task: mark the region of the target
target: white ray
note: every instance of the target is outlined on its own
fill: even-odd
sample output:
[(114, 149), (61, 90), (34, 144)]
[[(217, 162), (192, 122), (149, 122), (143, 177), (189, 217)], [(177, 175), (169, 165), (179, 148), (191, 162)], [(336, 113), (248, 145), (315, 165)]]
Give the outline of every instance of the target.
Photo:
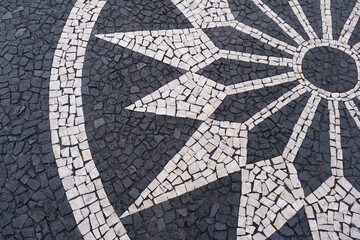
[(323, 40), (324, 39), (332, 40), (333, 38), (332, 28), (332, 24), (331, 5), (331, 0), (320, 0), (320, 8), (321, 12), (322, 22)]
[(99, 34), (95, 36), (99, 38), (127, 48), (168, 64), (177, 67), (195, 72), (216, 60), (214, 57), (219, 50), (201, 29), (190, 28), (190, 29), (159, 30), (147, 31), (123, 32), (119, 33)]
[(286, 43), (276, 39), (258, 30), (237, 21), (233, 15), (230, 8), (227, 0), (171, 0), (175, 5), (184, 15), (190, 22), (195, 28), (207, 28), (220, 27), (231, 26), (259, 40), (264, 43), (268, 44), (274, 47), (292, 54), (296, 51), (295, 47), (291, 46)]
[(285, 148), (282, 156), (286, 161), (292, 163), (295, 159), (298, 152), (306, 136), (308, 130), (311, 125), (312, 122), (319, 104), (321, 100), (321, 98), (314, 95), (312, 95), (309, 99), (298, 121), (295, 125), (293, 131), (293, 132)]
[(291, 101), (295, 100), (307, 91), (299, 83), (299, 85), (295, 87), (291, 90), (287, 92), (280, 97), (276, 100), (269, 104), (260, 111), (253, 116), (244, 123), (249, 129), (250, 130), (254, 127), (262, 122), (269, 117), (277, 112), (283, 107), (290, 103)]
[(260, 41), (273, 47), (286, 52), (292, 55), (296, 52), (296, 47), (290, 45), (267, 34), (262, 32), (261, 31), (246, 25), (242, 23), (237, 21), (233, 21), (232, 23), (231, 21), (231, 26), (240, 31), (251, 36)]
[(340, 113), (338, 103), (339, 105), (338, 101), (334, 101), (330, 100), (328, 102), (330, 130), (329, 131), (330, 143), (330, 147), (331, 165), (332, 175), (336, 177), (342, 177), (344, 176), (343, 169), (343, 156), (341, 144), (341, 138), (340, 117)]
[(225, 86), (198, 74), (189, 72), (167, 84), (150, 94), (137, 101), (133, 104), (127, 107), (126, 109), (141, 112), (151, 112), (160, 115), (164, 115), (182, 117), (186, 117), (201, 120), (206, 120), (216, 109), (222, 102), (227, 95), (223, 92)]
[(358, 128), (360, 129), (360, 112), (358, 108), (353, 100), (349, 100), (344, 102), (350, 114), (354, 120)]
[(194, 190), (215, 181), (220, 178), (225, 177), (234, 172), (240, 171), (239, 158), (244, 153), (246, 157), (247, 134), (246, 127), (238, 123), (211, 121), (203, 123), (188, 141), (182, 149), (168, 162), (164, 168), (140, 195), (138, 199), (134, 202), (122, 216), (124, 217), (152, 206)]
[(281, 18), (270, 8), (260, 0), (252, 0), (255, 4), (255, 5), (259, 7), (263, 13), (264, 13), (271, 19), (276, 22), (281, 29), (287, 34), (298, 44), (305, 42), (305, 39), (294, 29)]
[(294, 13), (297, 17), (299, 21), (308, 35), (310, 39), (317, 39), (318, 37), (316, 33), (309, 22), (301, 6), (298, 1), (299, 0), (290, 0), (288, 1)]
[(231, 85), (225, 86), (225, 88), (224, 92), (228, 95), (229, 95), (246, 92), (254, 90), (286, 83), (296, 81), (297, 79), (294, 72), (288, 72), (290, 73), (285, 73), (278, 75), (270, 77), (253, 80), (248, 81)]
[(344, 26), (340, 35), (339, 41), (343, 43), (347, 44), (358, 22), (360, 14), (360, 1), (358, 0), (354, 8)]
[(242, 61), (247, 62), (260, 63), (275, 66), (285, 66), (292, 67), (293, 61), (293, 59), (289, 58), (274, 57), (270, 56), (258, 55), (249, 53), (233, 51), (225, 50), (220, 50), (218, 54), (219, 54), (219, 56), (226, 59), (230, 59)]

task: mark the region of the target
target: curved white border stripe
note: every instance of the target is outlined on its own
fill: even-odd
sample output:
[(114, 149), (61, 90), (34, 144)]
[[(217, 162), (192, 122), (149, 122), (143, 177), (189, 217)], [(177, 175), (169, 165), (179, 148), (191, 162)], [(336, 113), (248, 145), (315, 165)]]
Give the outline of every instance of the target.
[(71, 11), (64, 27), (54, 55), (53, 65), (51, 70), (49, 96), (49, 115), (53, 150), (60, 177), (80, 232), (85, 239), (129, 239), (123, 226), (109, 201), (105, 192), (97, 169), (91, 155), (85, 130), (81, 93), (82, 79), (82, 70), (87, 44), (93, 28), (101, 10), (105, 4), (107, 0), (78, 0)]

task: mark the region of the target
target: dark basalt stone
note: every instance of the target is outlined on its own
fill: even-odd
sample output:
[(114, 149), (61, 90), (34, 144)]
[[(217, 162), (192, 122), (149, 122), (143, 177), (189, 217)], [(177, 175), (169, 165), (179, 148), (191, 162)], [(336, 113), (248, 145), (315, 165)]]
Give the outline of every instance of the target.
[(310, 240), (314, 239), (312, 238), (310, 229), (305, 210), (304, 207), (297, 212), (295, 216), (294, 216), (290, 219), (288, 221), (285, 225), (281, 227), (279, 231), (276, 232), (268, 239), (273, 240), (286, 240), (290, 239), (292, 240), (299, 239)]
[(320, 0), (311, 0), (307, 1), (298, 1), (300, 5), (304, 12), (304, 13), (308, 20), (310, 24), (319, 38), (321, 38), (323, 37), (322, 28), (322, 21), (320, 5)]
[(217, 109), (212, 115), (211, 118), (222, 121), (240, 122), (243, 123), (249, 119), (264, 108), (270, 103), (274, 101), (284, 94), (288, 92), (298, 84), (298, 82), (293, 82), (291, 83), (287, 83), (246, 92), (227, 96), (221, 104)]
[(174, 4), (170, 1), (158, 0), (136, 0), (132, 1), (122, 0), (109, 0), (103, 8), (98, 20), (94, 29), (94, 33), (102, 33), (123, 32), (143, 30), (151, 30), (174, 29), (191, 28), (193, 26)]
[(247, 62), (221, 58), (210, 64), (197, 72), (197, 73), (202, 75), (219, 83), (226, 85), (236, 84), (252, 80), (265, 78), (274, 76), (293, 71), (293, 69), (289, 67), (281, 66), (272, 66), (264, 64), (256, 63), (251, 63)]
[[(344, 175), (347, 180), (360, 192), (360, 130), (354, 120), (351, 116), (344, 103), (341, 103), (339, 107), (340, 107), (341, 121), (340, 120), (341, 126), (341, 144), (343, 151), (343, 159)], [(360, 101), (356, 100), (357, 105), (360, 106)]]
[(283, 20), (291, 27), (300, 35), (306, 40), (310, 40), (308, 35), (301, 24), (297, 16), (296, 16), (289, 3), (289, 1), (277, 0), (263, 0), (263, 2)]
[[(102, 109), (104, 114), (117, 112), (119, 107), (125, 108), (139, 99), (153, 92), (162, 86), (171, 81), (180, 77), (185, 72), (169, 65), (146, 56), (102, 40), (92, 36), (89, 42), (89, 50), (84, 63), (83, 84), (82, 91), (88, 91), (90, 96), (96, 97), (97, 101), (93, 103), (96, 108), (100, 110), (99, 104), (103, 104)], [(97, 114), (97, 118), (103, 118), (102, 114)], [(98, 113), (102, 113), (102, 111), (97, 111)]]
[(329, 120), (328, 105), (326, 100), (322, 100), (317, 110), (311, 125), (294, 161), (294, 165), (298, 173), (299, 180), (300, 180), (306, 196), (314, 191), (333, 174), (331, 173), (330, 150), (329, 127)]
[(294, 46), (299, 45), (285, 32), (270, 18), (264, 13), (261, 10), (252, 0), (228, 0), (229, 4), (233, 14), (237, 20), (241, 22), (273, 37)]
[(306, 79), (316, 86), (327, 91), (334, 92), (346, 92), (354, 88), (358, 81), (358, 73), (356, 64), (355, 60), (349, 55), (343, 51), (334, 48), (328, 47), (317, 47), (311, 49), (306, 53), (302, 62), (302, 70), (304, 75)]
[(224, 49), (232, 51), (243, 52), (261, 55), (270, 56), (274, 56), (292, 58), (292, 55), (262, 42), (251, 36), (235, 29), (236, 28), (230, 27), (218, 27), (214, 28), (208, 28), (203, 30), (207, 35), (219, 49)]
[(302, 111), (306, 104), (310, 94), (306, 93), (282, 108), (276, 113), (267, 118), (262, 122), (249, 131), (248, 135), (247, 158), (247, 163), (253, 163), (262, 160), (264, 160), (279, 156), (282, 154), (285, 147), (288, 142), (291, 135), (294, 127), (300, 116)]
[(331, 3), (332, 24), (333, 34), (334, 39), (338, 39), (339, 38), (345, 24), (354, 8), (357, 1), (355, 0), (347, 0), (345, 5), (342, 0), (332, 0)]
[[(64, 191), (58, 191), (59, 187), (54, 189), (49, 186), (49, 180), (53, 179), (61, 184), (52, 152), (48, 114), (49, 108), (49, 78), (55, 49), (66, 20), (75, 2), (71, 0), (59, 1), (54, 0), (15, 1), (5, 0), (1, 2), (0, 41), (0, 166), (0, 239), (59, 239), (82, 239), (81, 234), (78, 230)], [(67, 223), (69, 227), (63, 228), (63, 222)]]
[[(0, 239), (82, 239), (63, 188), (52, 151), (48, 114), (49, 108), (49, 80), (54, 52), (64, 25), (75, 0), (34, 0), (30, 1), (14, 0), (2, 0), (0, 10), (0, 181)], [(118, 215), (123, 213), (180, 149), (202, 122), (191, 119), (160, 116), (126, 110), (125, 107), (185, 73), (181, 70), (121, 47), (96, 38), (94, 34), (148, 30), (193, 28), (191, 24), (170, 0), (108, 0), (100, 15), (90, 38), (85, 60), (82, 94), (87, 134), (90, 141), (90, 147), (106, 192)], [(133, 239), (236, 239), (236, 233), (241, 185), (240, 173), (235, 173), (196, 190), (121, 220)], [(306, 195), (314, 190), (330, 175), (327, 101), (322, 101), (294, 163)], [(280, 155), (309, 96), (305, 95), (282, 109), (249, 132), (249, 163)], [(358, 77), (353, 61), (348, 57), (331, 49), (318, 49), (305, 59), (304, 72), (314, 84), (330, 91), (342, 92), (352, 88)], [(297, 84), (296, 82), (227, 97), (213, 115), (212, 119), (243, 122)], [(198, 73), (219, 83), (227, 85), (273, 76), (293, 70), (288, 68), (221, 59), (202, 69)], [(292, 58), (289, 54), (274, 48), (230, 27), (221, 27), (203, 30), (216, 46), (223, 49), (260, 55)], [(344, 105), (340, 102), (341, 120), (341, 137), (345, 178), (360, 191), (360, 162), (360, 131)], [(230, 6), (237, 20), (294, 46), (298, 45), (250, 0), (229, 0)], [(271, 239), (311, 239), (310, 232), (304, 209), (287, 222)], [(331, 0), (333, 36), (337, 39), (357, 0)], [(262, 0), (270, 8), (307, 40), (307, 35), (286, 1), (278, 0)], [(322, 23), (319, 0), (299, 2), (316, 33), (322, 39)], [(360, 21), (355, 28), (349, 42), (352, 46), (360, 41)], [(360, 100), (354, 99), (359, 108)]]
[[(127, 217), (122, 220), (130, 238), (143, 239), (163, 239), (167, 237), (170, 239), (236, 239), (236, 231), (240, 196), (240, 192), (233, 192), (229, 191), (230, 187), (235, 184), (241, 185), (239, 172), (217, 180), (217, 181), (188, 193), (165, 202), (151, 208)], [(154, 213), (151, 218), (144, 220), (143, 212), (149, 210)], [(157, 217), (161, 211), (162, 217)]]

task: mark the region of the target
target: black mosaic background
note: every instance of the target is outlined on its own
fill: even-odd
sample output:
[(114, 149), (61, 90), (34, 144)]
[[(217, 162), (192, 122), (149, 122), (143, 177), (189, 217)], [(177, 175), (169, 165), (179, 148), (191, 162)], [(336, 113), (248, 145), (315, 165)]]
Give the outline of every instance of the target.
[(229, 85), (246, 82), (246, 81), (259, 79), (274, 76), (292, 71), (292, 69), (288, 67), (283, 66), (279, 67), (256, 63), (251, 63), (247, 62), (221, 58), (221, 59), (215, 61), (197, 72), (200, 74), (219, 83), (226, 85)]
[(289, 1), (277, 0), (264, 0), (263, 2), (288, 24), (298, 32), (305, 40), (309, 40), (309, 38), (307, 34), (296, 16), (292, 10), (290, 5), (287, 2)]
[(306, 137), (294, 161), (295, 168), (298, 172), (298, 176), (304, 190), (305, 196), (316, 190), (319, 186), (331, 176), (330, 146), (329, 129), (329, 118), (328, 105), (326, 100), (322, 100), (320, 103)]
[(236, 239), (236, 231), (240, 197), (241, 176), (238, 172), (208, 185), (156, 206), (149, 209), (125, 218), (123, 222), (128, 231), (129, 237), (139, 239), (222, 239)]
[[(345, 5), (343, 0), (331, 0), (332, 21), (333, 29), (333, 35), (334, 39), (338, 39), (340, 35), (344, 25), (353, 9), (357, 1), (355, 0), (347, 0)], [(358, 34), (354, 34), (353, 36), (357, 35)]]
[(294, 100), (287, 105), (282, 108), (277, 112), (269, 117), (249, 131), (248, 135), (247, 156), (247, 162), (251, 163), (275, 157), (282, 155), (283, 151), (285, 147), (288, 142), (291, 135), (294, 127), (298, 120), (306, 104), (310, 94), (306, 93), (295, 100)]
[(219, 49), (223, 49), (233, 51), (243, 52), (261, 55), (282, 57), (291, 58), (293, 57), (290, 54), (266, 44), (247, 34), (241, 32), (232, 27), (219, 27), (215, 28), (203, 29), (203, 30)]
[[(226, 97), (222, 103), (218, 108), (213, 114), (211, 118), (222, 121), (227, 121), (244, 123), (265, 107), (276, 100), (284, 94), (290, 91), (294, 87), (299, 84), (297, 81), (292, 83), (287, 83), (275, 86), (268, 87), (256, 90), (249, 91), (244, 93), (240, 93), (232, 95)], [(276, 125), (280, 123), (276, 118), (273, 125)], [(289, 113), (284, 110), (287, 118)]]
[[(350, 114), (346, 108), (344, 104), (340, 104), (341, 110), (340, 112), (341, 116), (341, 122), (342, 139), (341, 137), (343, 152), (344, 176), (359, 192), (360, 190), (360, 144), (359, 146), (360, 140), (360, 132), (356, 125), (354, 120), (350, 116)], [(357, 107), (360, 107), (360, 101), (356, 100)]]
[(307, 1), (298, 1), (304, 12), (304, 13), (313, 29), (319, 38), (322, 38), (322, 23), (320, 5), (320, 0), (311, 0)]
[[(298, 46), (298, 44), (293, 40), (270, 18), (264, 13), (263, 13), (259, 7), (254, 4), (251, 0), (229, 0), (230, 8), (235, 18), (239, 21), (243, 23), (261, 31), (269, 35), (287, 43), (294, 46)], [(290, 26), (293, 24), (288, 22)], [(291, 26), (294, 28), (296, 27)]]
[(303, 208), (298, 211), (296, 215), (289, 220), (288, 221), (279, 231), (274, 233), (269, 239), (274, 240), (286, 240), (290, 239), (292, 240), (296, 239), (309, 240), (313, 239), (310, 232), (310, 228), (309, 226), (304, 208)]
[(48, 114), (48, 92), (50, 71), (55, 48), (68, 15), (75, 1), (36, 0), (26, 1), (9, 1), (5, 0), (0, 2), (0, 239), (82, 239), (77, 227), (60, 181), (52, 152)]
[[(0, 239), (81, 239), (59, 178), (51, 149), (48, 113), (48, 86), (53, 54), (63, 26), (75, 1), (44, 0), (2, 0), (0, 7)], [(83, 87), (86, 126), (92, 152), (109, 198), (119, 215), (127, 208), (147, 185), (184, 144), (201, 122), (194, 120), (132, 112), (123, 108), (181, 75), (183, 71), (120, 47), (108, 43), (91, 36), (85, 63)], [(135, 239), (235, 239), (240, 189), (240, 174), (236, 173), (192, 192), (123, 219), (130, 236)], [(192, 26), (169, 0), (130, 0), (109, 0), (96, 24), (93, 34), (126, 31), (161, 29), (187, 28)], [(295, 161), (300, 179), (307, 194), (318, 186), (330, 175), (328, 143), (328, 116), (326, 101), (322, 101), (312, 125)], [(249, 163), (280, 155), (308, 97), (304, 95), (249, 132)], [(243, 122), (266, 104), (293, 87), (296, 83), (267, 88), (269, 95), (263, 89), (228, 97), (212, 117), (216, 119)], [(287, 67), (279, 68), (220, 59), (198, 73), (226, 85), (287, 72)], [(344, 106), (340, 104), (345, 177), (360, 191), (360, 156), (360, 132)], [(289, 57), (287, 53), (282, 52), (230, 28), (217, 28), (204, 30), (217, 46), (224, 49), (274, 56)], [(279, 27), (248, 0), (230, 0), (230, 6), (238, 20), (292, 45), (297, 46)], [(311, 239), (305, 212), (302, 210), (274, 235), (271, 239)], [(332, 0), (333, 27), (334, 37), (338, 36), (356, 1)], [(306, 34), (298, 21), (290, 11), (286, 1), (275, 1), (265, 0), (266, 4), (282, 17), (306, 39)], [(316, 33), (321, 37), (321, 21), (319, 0), (309, 1), (299, 1)], [(360, 27), (359, 22), (349, 43), (353, 45), (360, 41)], [(360, 100), (355, 102), (360, 108)], [(249, 109), (250, 102), (254, 109)]]

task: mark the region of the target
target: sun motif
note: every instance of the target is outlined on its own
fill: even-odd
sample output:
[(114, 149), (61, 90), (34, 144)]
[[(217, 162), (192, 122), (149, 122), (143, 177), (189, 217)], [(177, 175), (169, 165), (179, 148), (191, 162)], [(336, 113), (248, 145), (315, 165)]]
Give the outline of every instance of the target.
[[(313, 82), (304, 72), (304, 60), (314, 49), (330, 48), (345, 55), (353, 61), (358, 73), (360, 73), (360, 43), (353, 46), (349, 46), (349, 40), (359, 19), (360, 13), (360, 2), (357, 2), (344, 26), (339, 39), (333, 39), (330, 0), (320, 0), (322, 23), (322, 36), (318, 36), (310, 24), (297, 0), (288, 0), (289, 4), (308, 36), (309, 41), (305, 39), (270, 8), (260, 0), (252, 0), (263, 12), (275, 22), (299, 47), (293, 46), (238, 21), (234, 16), (226, 0), (171, 0), (174, 4), (192, 24), (194, 28), (163, 30), (141, 31), (99, 34), (96, 37), (132, 50), (186, 71), (183, 75), (128, 106), (127, 110), (201, 120), (202, 123), (185, 145), (167, 164), (164, 168), (120, 218), (128, 216), (206, 185), (235, 172), (241, 172), (242, 183), (237, 232), (238, 239), (267, 239), (278, 230), (301, 209), (305, 208), (313, 239), (358, 239), (360, 235), (360, 218), (359, 191), (344, 177), (339, 104), (344, 104), (360, 129), (360, 112), (353, 100), (359, 98), (360, 79), (359, 75), (354, 83), (341, 90), (335, 90)], [(321, 101), (327, 101), (329, 116), (329, 129), (331, 164), (331, 176), (314, 191), (305, 195), (294, 161), (312, 123)], [(306, 94), (310, 95), (304, 108), (281, 155), (253, 163), (249, 163), (247, 157), (248, 134), (254, 128), (292, 102)], [(219, 121), (211, 117), (228, 96), (291, 82), (299, 82), (296, 86), (282, 95), (244, 122)], [(292, 68), (292, 71), (273, 76), (229, 85), (218, 83), (202, 75), (198, 71), (220, 59), (227, 59)], [(222, 49), (218, 48), (205, 33), (204, 28), (231, 27), (277, 49), (285, 52), (293, 57), (265, 56)]]
[[(355, 120), (359, 124), (359, 111), (352, 100), (358, 96), (359, 82), (351, 89), (344, 93), (327, 91), (314, 85), (303, 75), (302, 68), (303, 59), (307, 52), (316, 47), (331, 47), (345, 52), (355, 60), (359, 73), (360, 67), (359, 62), (358, 46), (350, 47), (347, 43), (358, 20), (358, 3), (346, 23), (339, 39), (333, 41), (329, 1), (321, 1), (321, 8), (323, 23), (323, 39), (319, 38), (306, 18), (297, 0), (288, 1), (310, 39), (308, 42), (266, 5), (259, 0), (254, 0), (257, 6), (276, 22), (296, 43), (300, 45), (297, 49), (241, 23), (234, 18), (226, 1), (173, 1), (195, 28), (181, 29), (100, 34), (97, 37), (156, 59), (163, 62), (188, 71), (187, 73), (127, 107), (129, 110), (198, 119), (204, 122), (185, 145), (165, 167), (163, 171), (148, 186), (122, 216), (123, 217), (145, 209), (203, 186), (237, 171), (242, 171), (242, 195), (240, 204), (237, 235), (241, 239), (266, 239), (279, 229), (305, 205), (312, 233), (315, 239), (339, 237), (335, 228), (331, 231), (321, 231), (314, 222), (319, 222), (321, 214), (329, 214), (333, 211), (312, 207), (320, 200), (338, 195), (337, 186), (347, 189), (352, 188), (350, 183), (343, 177), (339, 101), (344, 101)], [(293, 162), (311, 124), (321, 99), (328, 100), (330, 123), (331, 167), (333, 176), (306, 198), (297, 175)], [(290, 139), (281, 156), (252, 164), (247, 164), (246, 151), (248, 131), (291, 101), (307, 92), (311, 92), (311, 96), (294, 129)], [(213, 121), (210, 117), (227, 96), (279, 84), (298, 80), (302, 83), (259, 112), (243, 124), (224, 121)], [(225, 86), (195, 73), (220, 58), (231, 59), (272, 65), (293, 67), (293, 71), (276, 76)], [(290, 53), (294, 58), (270, 57), (219, 49), (215, 45), (201, 29), (220, 26), (230, 26), (272, 46)], [(359, 193), (354, 187), (351, 192), (354, 204)], [(354, 213), (349, 210), (345, 214), (352, 219)], [(337, 203), (342, 203), (347, 196), (343, 196)]]

